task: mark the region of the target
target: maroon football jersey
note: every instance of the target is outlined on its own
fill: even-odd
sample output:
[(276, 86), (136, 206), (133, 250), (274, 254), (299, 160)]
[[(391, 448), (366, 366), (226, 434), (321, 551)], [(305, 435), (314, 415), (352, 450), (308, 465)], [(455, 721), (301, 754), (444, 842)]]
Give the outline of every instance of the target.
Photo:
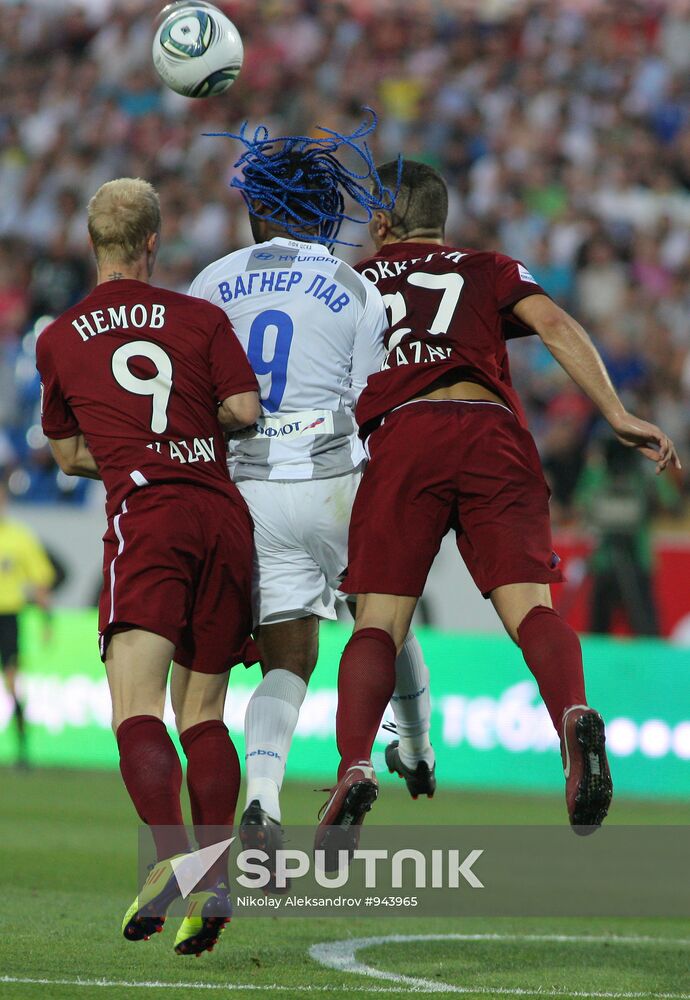
[(134, 489), (152, 483), (187, 482), (235, 495), (226, 467), (224, 438), (217, 419), (217, 404), (231, 395), (259, 389), (253, 371), (225, 313), (211, 303), (126, 278), (99, 284), (89, 296), (63, 314), (41, 333), (37, 345), (37, 365), (42, 381), (42, 425), (47, 438), (62, 439), (82, 432), (96, 461), (108, 494), (107, 509), (111, 514)]
[(357, 405), (356, 415), (362, 438), (369, 434), (387, 412), (420, 394), (446, 373), (457, 373), (457, 379), (478, 382), (502, 397), (524, 425), (523, 411), (512, 385), (505, 340), (533, 333), (509, 312), (516, 302), (529, 295), (546, 294), (520, 262), (503, 255), (420, 242), (387, 244), (373, 257), (359, 263), (355, 268), (376, 284), (384, 299), (391, 324), (384, 340), (388, 353), (380, 372), (371, 375)]

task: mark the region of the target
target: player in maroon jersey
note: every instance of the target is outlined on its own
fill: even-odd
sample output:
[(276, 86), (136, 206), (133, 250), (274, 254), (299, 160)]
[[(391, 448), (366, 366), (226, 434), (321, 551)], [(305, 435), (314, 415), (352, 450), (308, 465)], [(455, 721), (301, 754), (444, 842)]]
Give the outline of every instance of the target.
[[(586, 704), (580, 643), (574, 630), (552, 609), (549, 584), (563, 579), (552, 546), (546, 486), (537, 452), (511, 382), (505, 342), (510, 336), (537, 333), (563, 368), (588, 395), (622, 441), (657, 463), (657, 473), (678, 461), (672, 442), (659, 428), (628, 413), (617, 396), (598, 353), (583, 328), (548, 297), (520, 262), (500, 254), (453, 248), (444, 244), (448, 189), (434, 168), (407, 160), (395, 205), (388, 211), (376, 211), (369, 228), (378, 253), (357, 268), (379, 286), (392, 323), (385, 339), (388, 352), (382, 371), (371, 376), (355, 411), (362, 436), (367, 438), (371, 457), (355, 502), (349, 534), (349, 567), (343, 590), (358, 595), (355, 630), (341, 658), (336, 732), (341, 761), (337, 782), (317, 834), (317, 847), (351, 846), (343, 831), (359, 825), (378, 793), (370, 751), (395, 680), (393, 664), (444, 533), (453, 527), (461, 555), (481, 592), (492, 601), (509, 635), (520, 646), (561, 740), (569, 818), (577, 832), (589, 832), (603, 822), (612, 794), (602, 718)], [(398, 163), (379, 168), (380, 182), (394, 189)]]
[[(152, 828), (159, 861), (123, 922), (124, 937), (137, 941), (162, 928), (167, 907), (178, 891), (169, 858), (189, 851), (180, 805), (181, 769), (179, 758), (162, 720), (168, 674), (172, 660), (171, 695), (180, 739), (187, 758), (187, 780), (194, 823), (202, 847), (205, 826), (232, 826), (240, 779), (238, 756), (222, 720), (229, 668), (259, 659), (251, 637), (252, 524), (246, 505), (227, 473), (223, 432), (250, 425), (259, 414), (258, 384), (225, 313), (209, 303), (150, 285), (159, 240), (160, 214), (156, 191), (143, 180), (122, 179), (104, 184), (89, 203), (89, 229), (98, 268), (97, 288), (43, 331), (37, 345), (37, 366), (42, 380), (42, 423), (58, 464), (65, 473), (103, 479), (108, 525), (104, 540), (104, 580), (99, 612), (100, 646), (108, 677), (123, 780), (140, 818)], [(195, 953), (213, 945), (224, 923), (228, 901), (219, 866), (196, 898), (200, 919), (184, 921), (175, 946), (180, 953)]]

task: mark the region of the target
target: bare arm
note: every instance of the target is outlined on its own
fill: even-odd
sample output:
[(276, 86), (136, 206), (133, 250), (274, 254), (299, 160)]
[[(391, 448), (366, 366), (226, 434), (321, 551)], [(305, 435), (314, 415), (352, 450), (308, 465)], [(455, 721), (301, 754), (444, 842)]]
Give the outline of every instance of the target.
[(637, 448), (646, 458), (656, 462), (658, 474), (671, 464), (680, 469), (680, 463), (673, 443), (663, 431), (655, 425), (636, 417), (625, 409), (613, 386), (603, 361), (587, 333), (577, 321), (546, 296), (535, 294), (522, 299), (513, 306), (513, 312), (520, 320), (536, 332), (555, 359), (573, 380), (589, 397), (610, 425), (623, 445)]
[(256, 422), (261, 412), (258, 394), (255, 390), (229, 396), (223, 400), (218, 409), (218, 419), (224, 431), (231, 432), (248, 426)]
[(43, 618), (42, 631), (42, 640), (44, 644), (48, 644), (52, 642), (54, 632), (53, 627), (53, 615), (52, 598), (50, 592), (47, 588), (35, 588), (32, 595), (34, 603), (41, 609)]
[(52, 610), (52, 600), (50, 590), (44, 587), (34, 587), (32, 593), (32, 598), (34, 603), (43, 611), (48, 615)]
[(60, 439), (49, 439), (49, 444), (54, 457), (61, 470), (66, 474), (100, 480), (101, 478), (98, 468), (82, 434), (79, 434), (68, 438)]

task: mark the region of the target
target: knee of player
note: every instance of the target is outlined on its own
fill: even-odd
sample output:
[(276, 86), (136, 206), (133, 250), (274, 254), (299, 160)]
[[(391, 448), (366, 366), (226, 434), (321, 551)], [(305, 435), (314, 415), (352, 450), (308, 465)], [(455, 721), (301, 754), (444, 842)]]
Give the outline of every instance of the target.
[(312, 655), (306, 653), (301, 655), (293, 653), (284, 657), (276, 657), (270, 656), (262, 661), (262, 671), (264, 677), (273, 670), (277, 669), (281, 669), (293, 674), (303, 680), (307, 685), (316, 665), (316, 658)]
[(408, 631), (390, 621), (382, 617), (374, 616), (363, 616), (357, 620), (354, 631), (355, 633), (364, 630), (372, 631), (371, 630), (384, 632), (391, 638), (396, 648), (396, 655), (400, 653)]
[(319, 635), (319, 618), (315, 615), (311, 614), (306, 616), (279, 622), (263, 623), (255, 633), (261, 656), (263, 676), (274, 670), (283, 670), (295, 675), (307, 683), (316, 665), (318, 657)]
[(224, 714), (224, 705), (217, 706), (191, 707), (187, 706), (174, 712), (175, 718), (175, 725), (178, 733), (181, 734), (187, 730), (203, 722), (219, 721), (222, 722)]
[(358, 596), (355, 627), (356, 632), (362, 629), (378, 629), (387, 633), (392, 639), (399, 654), (410, 627), (418, 598), (398, 595), (364, 594)]

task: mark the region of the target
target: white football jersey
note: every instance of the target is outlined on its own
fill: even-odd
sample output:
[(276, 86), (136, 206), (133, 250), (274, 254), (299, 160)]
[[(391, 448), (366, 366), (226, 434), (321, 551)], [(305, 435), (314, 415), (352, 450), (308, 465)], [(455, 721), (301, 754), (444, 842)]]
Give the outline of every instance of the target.
[(256, 425), (232, 436), (229, 448), (229, 467), (233, 479), (307, 480), (337, 476), (358, 467), (366, 456), (356, 433), (354, 406), (371, 373), (379, 370), (384, 357), (383, 335), (388, 325), (383, 300), (375, 285), (333, 255), (324, 246), (285, 238), (277, 238), (234, 252), (209, 265), (193, 281), (188, 294), (213, 302), (226, 312), (257, 376), (263, 412)]

